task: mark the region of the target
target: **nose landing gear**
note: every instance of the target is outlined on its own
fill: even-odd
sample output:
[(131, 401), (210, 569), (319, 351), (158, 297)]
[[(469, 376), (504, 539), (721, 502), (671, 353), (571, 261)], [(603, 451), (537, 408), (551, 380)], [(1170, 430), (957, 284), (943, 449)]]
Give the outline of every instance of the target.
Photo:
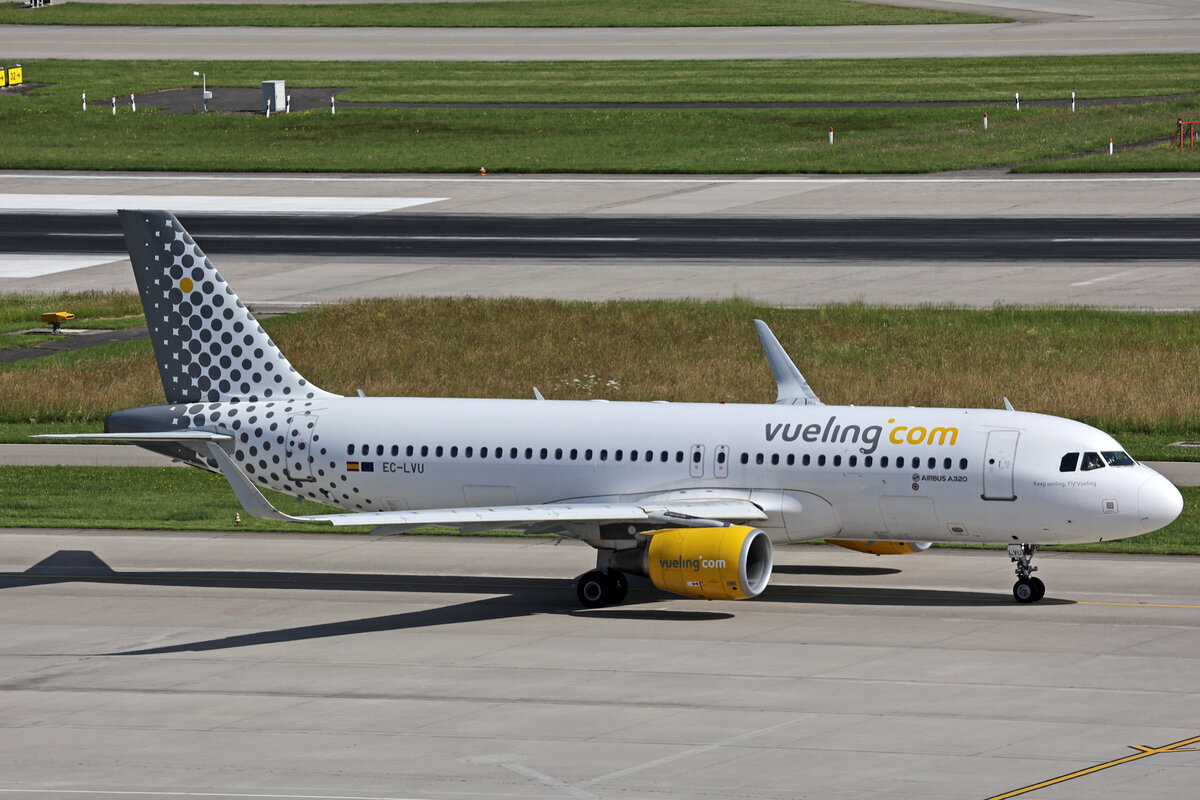
[(1018, 603), (1030, 603), (1039, 601), (1044, 597), (1046, 589), (1043, 581), (1031, 575), (1038, 568), (1031, 565), (1031, 561), (1037, 549), (1037, 545), (1029, 544), (1009, 544), (1007, 550), (1010, 559), (1017, 564), (1015, 572), (1018, 578), (1013, 588), (1013, 595)]

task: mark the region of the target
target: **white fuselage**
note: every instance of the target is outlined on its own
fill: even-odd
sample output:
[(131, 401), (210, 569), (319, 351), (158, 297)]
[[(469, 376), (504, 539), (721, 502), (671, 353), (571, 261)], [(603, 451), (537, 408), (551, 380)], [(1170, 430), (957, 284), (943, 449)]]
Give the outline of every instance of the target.
[[(498, 506), (560, 502), (720, 497), (750, 499), (770, 516), (760, 526), (778, 542), (825, 538), (914, 541), (1053, 544), (1123, 538), (1160, 528), (1176, 515), (1178, 492), (1156, 472), (1140, 464), (1062, 471), (1064, 455), (1121, 452), (1119, 443), (1095, 428), (1063, 418), (1006, 410), (414, 398), (321, 398), (306, 403), (215, 403), (189, 408), (207, 413), (192, 426), (235, 434), (235, 459), (258, 484), (355, 511)], [(265, 415), (268, 409), (277, 429), (262, 428), (263, 420), (230, 428), (231, 422)]]

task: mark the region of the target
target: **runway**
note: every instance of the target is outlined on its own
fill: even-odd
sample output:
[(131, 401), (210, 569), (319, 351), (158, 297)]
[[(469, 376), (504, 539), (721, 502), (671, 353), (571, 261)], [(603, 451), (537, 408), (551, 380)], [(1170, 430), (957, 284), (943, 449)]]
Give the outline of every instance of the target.
[[(180, 219), (209, 255), (313, 255), (363, 257), (377, 256), (512, 259), (597, 259), (755, 261), (778, 259), (826, 259), (842, 261), (934, 261), (1062, 262), (1194, 261), (1200, 242), (1200, 231), (1192, 219), (1182, 217), (1094, 219), (1062, 218), (987, 218), (967, 219), (855, 218), (821, 219), (674, 217), (600, 217), (505, 215), (373, 215), (369, 216), (275, 215), (180, 215)], [(13, 213), (0, 218), (0, 253), (125, 253), (124, 237), (113, 213), (74, 215)]]
[[(857, 301), (906, 305), (938, 303), (983, 307), (1004, 303), (1171, 309), (1200, 307), (1200, 287), (1192, 258), (1200, 233), (1192, 224), (1200, 191), (1200, 175), (1081, 176), (1007, 176), (986, 172), (941, 176), (505, 176), (76, 174), (11, 172), (1, 175), (0, 206), (11, 214), (0, 250), (0, 291), (130, 290), (134, 282), (110, 210), (125, 207), (167, 207), (187, 221), (224, 226), (241, 239), (210, 239), (195, 229), (225, 275), (250, 302), (316, 302), (372, 296), (524, 296), (587, 300), (743, 297), (786, 307)], [(256, 216), (255, 228), (211, 214), (215, 207)]]
[[(988, 798), (1130, 755), (1130, 745), (1157, 747), (1199, 736), (1200, 686), (1193, 666), (1200, 651), (1196, 559), (1045, 555), (1038, 558), (1050, 592), (1038, 606), (1019, 606), (1010, 599), (1011, 570), (1003, 553), (938, 551), (892, 561), (825, 547), (779, 548), (774, 586), (758, 601), (704, 603), (673, 598), (640, 584), (621, 608), (577, 611), (569, 579), (592, 563), (589, 548), (542, 540), (11, 530), (0, 532), (0, 684), (6, 697), (0, 739), (5, 755), (0, 797), (111, 797), (496, 798)], [(1164, 751), (1035, 792), (1032, 797), (1189, 797), (1199, 763), (1195, 753)]]

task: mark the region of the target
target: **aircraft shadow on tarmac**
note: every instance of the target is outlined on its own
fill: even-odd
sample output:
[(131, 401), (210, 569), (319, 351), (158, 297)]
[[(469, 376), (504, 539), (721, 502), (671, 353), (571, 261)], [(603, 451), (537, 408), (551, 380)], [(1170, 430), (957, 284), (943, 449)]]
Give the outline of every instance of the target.
[[(149, 655), (229, 649), (259, 645), (550, 614), (651, 621), (709, 621), (734, 618), (733, 613), (685, 609), (640, 608), (635, 605), (587, 610), (578, 608), (570, 582), (562, 579), (382, 574), (215, 571), (115, 571), (92, 551), (59, 551), (22, 573), (0, 573), (0, 589), (57, 583), (90, 582), (154, 586), (165, 586), (433, 593), (490, 596), (453, 605), (387, 615), (236, 635), (209, 640), (104, 654), (109, 655)], [(787, 585), (772, 585), (756, 602), (779, 602), (893, 606), (973, 606), (1013, 603), (1005, 594), (941, 590)], [(655, 589), (649, 581), (630, 576), (632, 602), (659, 602), (675, 597)], [(1047, 599), (1041, 604), (1061, 604), (1071, 602)], [(881, 569), (885, 575), (899, 570)]]

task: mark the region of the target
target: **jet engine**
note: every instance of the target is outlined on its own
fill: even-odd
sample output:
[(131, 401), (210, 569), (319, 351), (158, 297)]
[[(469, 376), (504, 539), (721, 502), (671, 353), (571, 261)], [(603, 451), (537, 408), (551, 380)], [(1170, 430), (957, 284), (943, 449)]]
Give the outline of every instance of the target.
[(649, 541), (645, 547), (616, 553), (613, 557), (613, 567), (648, 577), (658, 588), (685, 596), (712, 599), (740, 599), (759, 596), (769, 583), (773, 564), (773, 549), (769, 536), (762, 530), (745, 526), (706, 528), (675, 528), (648, 532)]
[(852, 550), (879, 555), (902, 555), (925, 551), (931, 547), (931, 542), (866, 541), (833, 539), (825, 539), (827, 543)]

